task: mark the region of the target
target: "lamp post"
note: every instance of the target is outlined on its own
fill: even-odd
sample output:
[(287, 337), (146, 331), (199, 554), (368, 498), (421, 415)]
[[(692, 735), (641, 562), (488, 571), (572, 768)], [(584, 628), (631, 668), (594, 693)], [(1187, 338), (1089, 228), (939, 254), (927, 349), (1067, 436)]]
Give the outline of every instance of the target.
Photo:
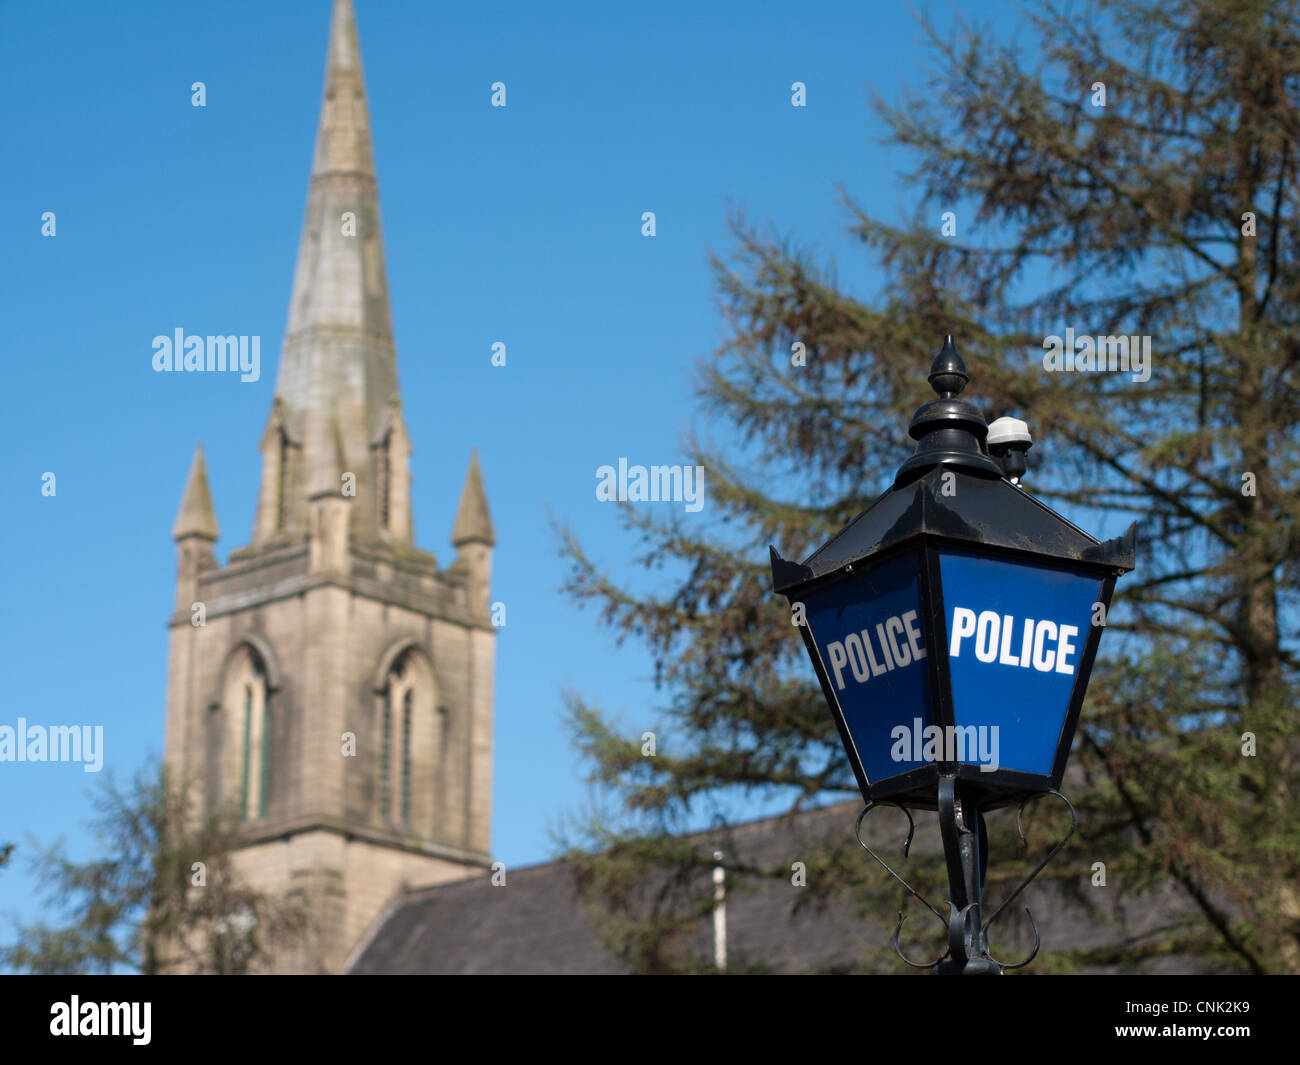
[[(987, 928), (1070, 838), (1068, 833), (988, 920), (983, 918), (982, 891), (987, 857), (983, 812), (1053, 794), (1069, 805), (1059, 789), (1117, 576), (1134, 569), (1135, 524), (1121, 537), (1100, 543), (1018, 487), (1031, 437), (1023, 421), (999, 418), (992, 433), (977, 409), (959, 396), (970, 378), (949, 336), (927, 376), (938, 397), (919, 407), (908, 430), (918, 447), (900, 468), (891, 487), (801, 565), (770, 552), (774, 591), (787, 596), (866, 804), (858, 823), (879, 804), (925, 810), (938, 811), (950, 890), (948, 915), (927, 902), (867, 846), (862, 846), (948, 927), (948, 950), (926, 967), (942, 973), (995, 973), (1019, 965), (997, 962), (988, 952)], [(893, 945), (907, 963), (899, 944), (901, 910)]]

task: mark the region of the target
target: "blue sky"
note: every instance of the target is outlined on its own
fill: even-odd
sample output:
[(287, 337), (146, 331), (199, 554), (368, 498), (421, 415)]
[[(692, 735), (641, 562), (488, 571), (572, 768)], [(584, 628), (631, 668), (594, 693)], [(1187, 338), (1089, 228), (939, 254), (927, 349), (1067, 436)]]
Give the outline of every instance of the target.
[[(579, 611), (558, 592), (565, 573), (549, 517), (570, 523), (617, 578), (634, 547), (593, 492), (600, 464), (682, 462), (684, 434), (699, 423), (691, 392), (693, 365), (724, 337), (706, 256), (727, 249), (725, 218), (732, 204), (838, 259), (840, 281), (866, 295), (878, 280), (845, 236), (837, 182), (880, 217), (902, 219), (912, 198), (898, 177), (908, 162), (879, 143), (883, 129), (867, 105), (869, 87), (894, 100), (905, 85), (921, 87), (933, 62), (908, 4), (744, 4), (432, 4), (356, 0), (375, 146), (401, 390), (413, 445), (415, 536), (445, 564), (454, 557), (448, 539), (473, 440), (478, 445), (498, 539), (493, 597), (508, 604), (497, 667), (493, 852), (512, 867), (550, 858), (549, 828), (584, 802), (583, 770), (561, 724), (561, 690), (571, 688), (624, 717), (637, 732), (657, 716), (649, 657), (635, 644), (617, 648), (592, 611)], [(8, 512), (0, 526), (4, 706), (0, 721), (103, 724), (106, 767), (125, 777), (163, 744), (167, 620), (174, 592), (175, 552), (169, 535), (196, 440), (203, 440), (221, 535), (218, 558), (249, 541), (259, 474), (258, 443), (274, 388), (319, 109), (330, 3), (51, 3), (6, 7), (0, 73), (7, 114), (0, 201), (7, 398), (0, 443)], [(0, 765), (0, 839), (18, 843), (15, 863), (0, 876), (0, 916), (38, 914), (26, 839), (66, 837), (74, 856), (92, 853), (87, 792), (98, 780), (74, 765)], [(152, 337), (173, 331), (262, 336), (262, 380), (151, 372)], [(1010, 30), (1014, 9), (962, 2), (962, 13)], [(508, 107), (489, 107), (492, 82), (507, 83)], [(791, 82), (806, 82), (808, 107), (791, 107)], [(190, 106), (190, 84), (206, 82), (207, 107)], [(507, 367), (491, 367), (492, 342), (507, 343)], [(641, 236), (642, 211), (656, 212), (657, 236)], [(44, 211), (56, 212), (57, 236), (41, 237)], [(41, 495), (44, 472), (57, 474), (57, 495)], [(949, 28), (955, 8), (935, 6), (935, 22)]]

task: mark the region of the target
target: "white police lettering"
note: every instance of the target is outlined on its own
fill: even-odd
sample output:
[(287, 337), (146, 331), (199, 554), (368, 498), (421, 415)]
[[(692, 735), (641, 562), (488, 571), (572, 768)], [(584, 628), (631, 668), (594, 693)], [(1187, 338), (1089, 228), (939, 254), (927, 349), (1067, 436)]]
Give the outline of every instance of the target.
[(862, 684), (873, 677), (914, 664), (925, 657), (925, 650), (922, 644), (917, 611), (911, 610), (900, 616), (890, 616), (883, 621), (848, 635), (841, 641), (833, 641), (826, 646), (829, 665), (838, 690), (844, 690), (846, 683), (845, 671), (846, 666), (853, 680)]
[(1017, 620), (1011, 615), (1000, 615), (994, 611), (986, 610), (979, 613), (964, 607), (954, 608), (951, 627), (950, 660), (960, 657), (963, 641), (973, 636), (974, 655), (980, 662), (1034, 669), (1041, 672), (1055, 672), (1071, 675), (1075, 673), (1075, 664), (1068, 659), (1078, 650), (1073, 640), (1079, 636), (1079, 628), (1046, 620), (1022, 619), (1017, 640)]

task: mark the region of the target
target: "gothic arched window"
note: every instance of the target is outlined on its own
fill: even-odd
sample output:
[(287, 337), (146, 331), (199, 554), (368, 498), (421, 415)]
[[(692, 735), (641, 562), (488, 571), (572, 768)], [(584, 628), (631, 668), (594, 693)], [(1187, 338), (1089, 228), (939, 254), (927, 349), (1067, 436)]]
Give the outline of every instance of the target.
[(439, 717), (434, 711), (434, 677), (426, 658), (414, 650), (408, 650), (397, 658), (389, 669), (380, 696), (378, 731), (377, 806), (379, 821), (428, 837), (433, 831), (434, 789), (443, 738)]
[(251, 647), (244, 645), (234, 655), (228, 667), (223, 704), (226, 715), (227, 755), (223, 758), (225, 777), (238, 785), (237, 801), (241, 819), (247, 820), (266, 816), (271, 776), (271, 715), (266, 670), (259, 656)]
[(402, 750), (400, 776), (401, 789), (400, 804), (400, 820), (403, 825), (410, 826), (411, 816), (411, 740), (413, 692), (408, 688), (405, 693), (403, 703), (402, 732)]
[(383, 700), (380, 742), (380, 756), (378, 788), (379, 792), (379, 810), (381, 819), (385, 821), (389, 819), (391, 804), (392, 689), (391, 685), (384, 691)]

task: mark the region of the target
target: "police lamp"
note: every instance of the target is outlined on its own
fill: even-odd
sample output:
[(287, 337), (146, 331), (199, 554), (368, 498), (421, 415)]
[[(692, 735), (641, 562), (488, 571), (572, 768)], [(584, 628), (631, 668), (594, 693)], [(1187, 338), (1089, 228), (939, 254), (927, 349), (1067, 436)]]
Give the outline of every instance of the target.
[[(923, 965), (903, 956), (896, 929), (893, 943), (905, 962), (939, 972), (994, 973), (1026, 963), (1000, 963), (989, 955), (981, 898), (987, 853), (982, 813), (1052, 795), (1069, 804), (1059, 790), (1117, 578), (1134, 568), (1135, 524), (1122, 537), (1100, 542), (1019, 488), (1031, 435), (1023, 421), (999, 418), (992, 430), (975, 407), (959, 396), (970, 379), (949, 335), (927, 377), (937, 396), (917, 409), (909, 429), (917, 451), (902, 464), (890, 488), (801, 564), (770, 553), (774, 591), (787, 597), (866, 805), (858, 821), (879, 804), (939, 812), (951, 892), (948, 914), (920, 899), (948, 927), (948, 951)], [(997, 916), (1066, 842), (1068, 835), (992, 916)], [(867, 847), (892, 876), (903, 879)]]

